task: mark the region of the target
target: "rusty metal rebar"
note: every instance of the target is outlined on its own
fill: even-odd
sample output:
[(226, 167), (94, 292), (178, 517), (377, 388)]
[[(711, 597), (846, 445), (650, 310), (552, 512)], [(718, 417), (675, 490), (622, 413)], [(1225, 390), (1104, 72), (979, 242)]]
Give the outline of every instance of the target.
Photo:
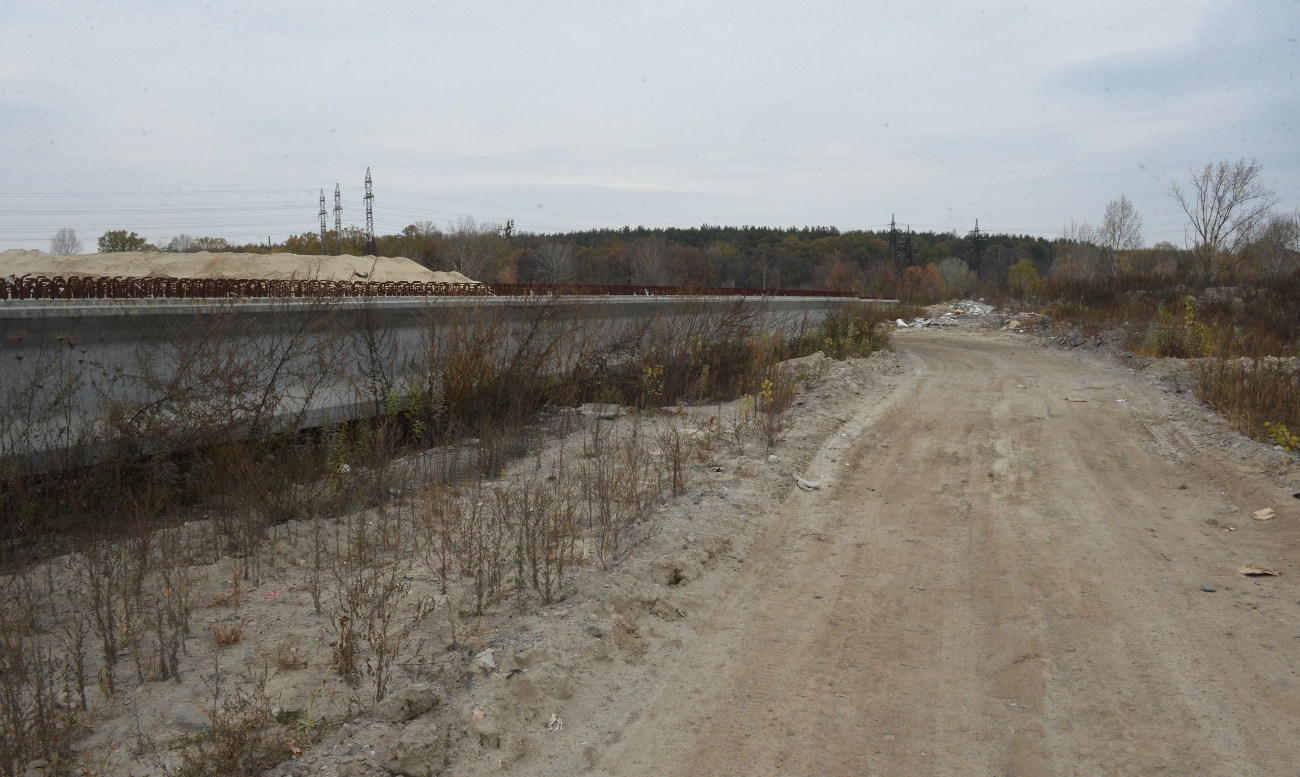
[(155, 299), (270, 298), (397, 297), (441, 296), (702, 296), (746, 296), (854, 298), (854, 293), (817, 290), (728, 288), (596, 284), (446, 283), (403, 281), (372, 282), (368, 281), (179, 278), (143, 277), (25, 276), (17, 278), (0, 278), (0, 300), (49, 299)]

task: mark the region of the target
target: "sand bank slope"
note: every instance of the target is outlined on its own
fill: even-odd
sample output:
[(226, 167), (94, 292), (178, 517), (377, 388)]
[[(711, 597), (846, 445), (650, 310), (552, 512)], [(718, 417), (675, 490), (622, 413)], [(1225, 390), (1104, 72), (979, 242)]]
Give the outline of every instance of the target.
[(65, 256), (47, 254), (42, 251), (16, 249), (0, 252), (0, 275), (128, 277), (307, 279), (438, 282), (475, 282), (457, 272), (434, 272), (405, 257), (299, 255), (294, 254), (200, 253), (127, 252)]

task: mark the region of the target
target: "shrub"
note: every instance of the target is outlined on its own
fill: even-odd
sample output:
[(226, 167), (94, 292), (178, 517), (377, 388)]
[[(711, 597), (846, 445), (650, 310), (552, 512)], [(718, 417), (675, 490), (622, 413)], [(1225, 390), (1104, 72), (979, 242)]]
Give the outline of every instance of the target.
[(1175, 318), (1166, 307), (1160, 306), (1157, 318), (1147, 338), (1146, 346), (1152, 355), (1161, 357), (1180, 358), (1204, 357), (1210, 353), (1213, 339), (1211, 326), (1197, 320), (1195, 304), (1190, 299), (1184, 301), (1184, 312), (1181, 318)]
[(1300, 454), (1300, 435), (1291, 432), (1285, 424), (1270, 422), (1265, 422), (1265, 427), (1275, 441), (1287, 451), (1296, 454)]
[(811, 346), (821, 350), (834, 359), (842, 359), (854, 356), (866, 356), (876, 351), (888, 348), (890, 327), (887, 322), (884, 311), (872, 308), (838, 312), (827, 316), (812, 336)]

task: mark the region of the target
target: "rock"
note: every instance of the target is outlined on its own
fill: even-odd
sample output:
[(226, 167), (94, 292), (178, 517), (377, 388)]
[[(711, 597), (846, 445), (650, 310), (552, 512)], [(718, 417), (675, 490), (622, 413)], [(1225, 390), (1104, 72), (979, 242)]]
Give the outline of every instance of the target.
[(618, 404), (602, 403), (587, 403), (579, 406), (579, 411), (582, 415), (600, 420), (614, 420), (628, 413), (628, 409)]
[(799, 370), (814, 367), (820, 364), (827, 359), (826, 354), (822, 351), (818, 351), (808, 355), (788, 360), (784, 365), (787, 369)]
[(821, 488), (821, 482), (817, 481), (813, 481), (800, 477), (795, 477), (797, 485), (801, 490), (808, 491), (817, 490)]
[(1081, 327), (1076, 325), (1070, 328), (1068, 332), (1056, 339), (1056, 343), (1063, 347), (1070, 348), (1079, 347), (1085, 343), (1085, 339), (1083, 335)]
[(393, 724), (408, 721), (425, 713), (437, 706), (440, 699), (434, 688), (427, 684), (416, 684), (389, 695), (375, 706), (375, 714), (382, 721)]
[(1215, 526), (1219, 526), (1219, 521), (1215, 518), (1210, 518), (1205, 521), (1206, 525)]
[(1212, 585), (1205, 584), (1200, 586), (1200, 590), (1204, 592), (1212, 593), (1217, 591), (1216, 587)]
[(495, 649), (489, 648), (476, 655), (472, 660), (472, 664), (486, 673), (490, 673), (496, 670), (497, 666), (494, 656)]
[(171, 715), (174, 724), (182, 728), (197, 731), (207, 731), (211, 729), (212, 721), (208, 714), (194, 705), (189, 703), (182, 702), (172, 706)]

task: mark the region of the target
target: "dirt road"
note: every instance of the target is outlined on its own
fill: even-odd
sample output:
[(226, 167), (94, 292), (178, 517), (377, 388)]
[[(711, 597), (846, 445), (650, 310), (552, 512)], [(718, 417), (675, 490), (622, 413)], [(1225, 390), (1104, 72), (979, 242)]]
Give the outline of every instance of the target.
[[(1226, 451), (1206, 424), (1171, 415), (1171, 397), (1142, 376), (1085, 355), (1048, 350), (1007, 336), (923, 331), (896, 338), (911, 372), (885, 399), (863, 403), (808, 469), (824, 488), (792, 495), (743, 559), (735, 578), (698, 618), (674, 665), (654, 668), (653, 689), (611, 701), (604, 714), (626, 714), (628, 722), (594, 761), (594, 772), (611, 775), (1288, 775), (1300, 773), (1300, 589), (1296, 588), (1300, 506), (1280, 477)], [(1248, 578), (1236, 573), (1242, 563), (1282, 569), (1280, 577)], [(1272, 521), (1253, 521), (1254, 509), (1277, 507)]]

